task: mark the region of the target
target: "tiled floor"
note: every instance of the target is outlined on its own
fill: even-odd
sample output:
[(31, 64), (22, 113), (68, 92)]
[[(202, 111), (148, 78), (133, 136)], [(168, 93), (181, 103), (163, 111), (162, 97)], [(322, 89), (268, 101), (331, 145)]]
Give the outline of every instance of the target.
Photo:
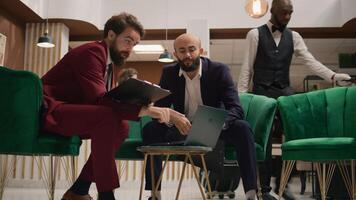
[[(14, 187), (7, 187), (4, 194), (4, 200), (47, 200), (48, 198), (44, 189), (34, 188), (30, 189)], [(138, 199), (139, 193), (139, 181), (129, 182), (122, 183), (122, 187), (116, 190), (115, 193), (116, 198), (120, 200), (131, 200)], [(179, 199), (186, 200), (198, 200), (202, 198), (195, 180), (185, 180), (183, 183), (181, 193)], [(300, 189), (300, 183), (299, 179), (295, 178), (291, 181), (290, 187), (294, 194), (297, 200), (311, 200), (311, 184), (307, 182), (307, 187), (306, 191), (304, 195), (299, 195)], [(164, 200), (168, 200), (175, 199), (176, 189), (178, 182), (165, 182), (163, 186), (162, 192), (162, 196)], [(241, 183), (236, 191), (236, 195), (235, 199), (244, 200), (244, 195)], [(55, 199), (60, 200), (60, 198), (65, 191), (65, 189), (56, 189), (55, 194)], [(95, 186), (93, 186), (90, 193), (93, 197), (97, 197), (96, 193)], [(149, 193), (145, 191), (143, 199), (148, 199)], [(217, 200), (217, 197), (213, 198)], [(229, 199), (226, 196), (225, 199)], [(275, 195), (274, 193), (271, 194)]]

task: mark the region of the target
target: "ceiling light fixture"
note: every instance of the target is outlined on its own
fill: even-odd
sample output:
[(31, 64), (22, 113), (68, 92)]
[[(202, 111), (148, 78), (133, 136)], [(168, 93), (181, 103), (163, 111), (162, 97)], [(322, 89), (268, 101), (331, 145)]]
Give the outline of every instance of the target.
[[(174, 61), (173, 57), (169, 51), (165, 48), (164, 51), (159, 57), (158, 61), (161, 62), (167, 63), (174, 62)], [(168, 0), (166, 2), (166, 28), (165, 32), (166, 42), (168, 41)]]
[(246, 2), (245, 9), (249, 16), (253, 18), (260, 18), (264, 16), (267, 12), (268, 8), (268, 2), (265, 0), (247, 0)]
[(139, 44), (135, 46), (134, 45), (133, 51), (137, 54), (162, 54), (164, 51), (165, 50), (162, 45), (158, 44)]
[(48, 36), (48, 12), (49, 2), (47, 2), (47, 16), (45, 24), (45, 31), (43, 35), (39, 37), (37, 44), (37, 46), (44, 48), (52, 48), (56, 45), (53, 42), (52, 38), (49, 34)]

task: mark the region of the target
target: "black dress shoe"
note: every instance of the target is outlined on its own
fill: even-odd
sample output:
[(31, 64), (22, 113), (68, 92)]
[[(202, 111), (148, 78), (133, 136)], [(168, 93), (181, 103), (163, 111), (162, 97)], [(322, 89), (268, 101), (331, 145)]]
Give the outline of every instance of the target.
[(269, 193), (267, 192), (263, 193), (262, 194), (262, 199), (265, 200), (278, 200), (276, 198)]
[[(153, 197), (152, 196), (147, 199), (149, 200), (153, 200)], [(155, 200), (159, 200), (156, 196)]]

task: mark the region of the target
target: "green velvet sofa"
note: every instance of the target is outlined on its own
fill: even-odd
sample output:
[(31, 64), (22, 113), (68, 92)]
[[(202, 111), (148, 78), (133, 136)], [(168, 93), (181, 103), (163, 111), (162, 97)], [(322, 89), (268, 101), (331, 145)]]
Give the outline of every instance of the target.
[[(356, 199), (355, 176), (355, 168), (354, 161), (356, 158), (356, 87), (339, 87), (311, 92), (307, 93), (278, 98), (278, 104), (281, 115), (285, 136), (285, 140), (282, 146), (282, 155), (283, 163), (281, 187), (279, 192), (281, 195), (296, 160), (313, 161), (316, 166), (323, 200), (325, 198), (336, 163), (339, 167), (350, 195), (351, 199)], [(345, 167), (351, 163), (353, 177)]]
[[(62, 156), (72, 156), (72, 164), (74, 164), (74, 156), (78, 156), (81, 140), (77, 137), (64, 137), (57, 135), (47, 134), (41, 133), (39, 129), (40, 125), (40, 111), (42, 103), (42, 87), (40, 79), (36, 74), (26, 71), (21, 71), (13, 70), (0, 66), (0, 91), (1, 95), (0, 100), (0, 155), (13, 155), (36, 156), (50, 156), (51, 160), (50, 165), (51, 169), (57, 168), (51, 164), (59, 163), (55, 160)], [(48, 191), (49, 199), (54, 199), (55, 178), (51, 175), (49, 182), (54, 184), (49, 186)], [(5, 184), (1, 180), (0, 184), (0, 200), (2, 197)], [(5, 180), (7, 172), (2, 171), (0, 179)], [(46, 174), (56, 174), (52, 170)], [(74, 176), (74, 171), (71, 172)]]

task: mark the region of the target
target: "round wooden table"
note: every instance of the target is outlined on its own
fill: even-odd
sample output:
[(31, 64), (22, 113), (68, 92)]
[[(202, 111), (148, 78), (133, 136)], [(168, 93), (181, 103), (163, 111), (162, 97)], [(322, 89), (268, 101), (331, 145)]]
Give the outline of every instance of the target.
[[(178, 200), (179, 195), (183, 178), (184, 178), (185, 167), (188, 162), (191, 164), (193, 173), (195, 178), (197, 182), (201, 193), (204, 200), (206, 199), (202, 186), (200, 183), (197, 171), (196, 171), (194, 162), (192, 158), (193, 155), (200, 157), (203, 167), (205, 174), (206, 183), (208, 184), (208, 195), (212, 195), (211, 188), (208, 176), (208, 172), (206, 166), (204, 155), (208, 152), (212, 151), (212, 147), (196, 146), (141, 146), (136, 149), (144, 154), (144, 162), (142, 170), (141, 178), (140, 195), (139, 199), (142, 199), (143, 186), (143, 182), (145, 174), (145, 170), (148, 156), (150, 156), (151, 173), (151, 177), (152, 187), (155, 194), (158, 190), (158, 186), (162, 179), (162, 175), (166, 166), (168, 160), (171, 155), (177, 155), (184, 156), (184, 162), (176, 196), (176, 200)], [(153, 169), (154, 169), (153, 156), (158, 156), (158, 155), (162, 156), (166, 156), (165, 162), (162, 171), (160, 175), (156, 187), (155, 181)], [(155, 196), (153, 196), (152, 199), (155, 200)]]

